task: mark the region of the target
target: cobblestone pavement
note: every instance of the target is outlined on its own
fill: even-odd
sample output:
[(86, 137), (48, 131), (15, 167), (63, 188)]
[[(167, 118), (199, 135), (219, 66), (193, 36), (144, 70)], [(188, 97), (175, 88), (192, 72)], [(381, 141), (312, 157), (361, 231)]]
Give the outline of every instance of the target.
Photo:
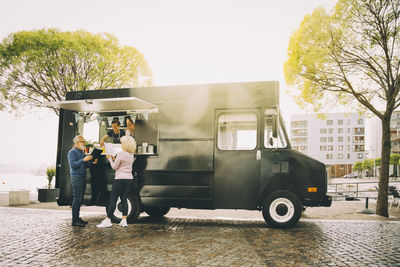
[(83, 218), (89, 220), (89, 225), (83, 228), (70, 227), (71, 219), (71, 212), (63, 211), (12, 208), (0, 208), (0, 266), (14, 266), (18, 265), (33, 266), (106, 266), (110, 265), (141, 266), (352, 266), (400, 266), (400, 223), (385, 221), (332, 221), (312, 220), (300, 221), (293, 229), (269, 229), (262, 220), (229, 220), (178, 218), (167, 217), (159, 220), (152, 220), (148, 217), (140, 217), (138, 223), (130, 224), (126, 229), (114, 224), (112, 228), (100, 229), (95, 227), (104, 217), (99, 214), (83, 214)]

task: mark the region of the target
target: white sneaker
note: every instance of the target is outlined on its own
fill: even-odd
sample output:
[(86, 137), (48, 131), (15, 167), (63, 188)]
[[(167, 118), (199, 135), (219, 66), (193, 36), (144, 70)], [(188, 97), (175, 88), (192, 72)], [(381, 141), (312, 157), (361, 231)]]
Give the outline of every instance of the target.
[(108, 218), (105, 219), (99, 224), (96, 226), (99, 228), (111, 227), (112, 225), (111, 220)]
[(122, 219), (120, 223), (118, 224), (123, 227), (127, 227), (128, 225), (127, 224), (127, 220), (126, 219)]

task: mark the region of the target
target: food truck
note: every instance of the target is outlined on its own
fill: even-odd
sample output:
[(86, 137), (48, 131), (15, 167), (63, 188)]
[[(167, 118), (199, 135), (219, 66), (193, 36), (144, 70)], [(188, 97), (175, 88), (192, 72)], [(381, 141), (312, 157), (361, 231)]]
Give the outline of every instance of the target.
[[(134, 222), (142, 211), (154, 217), (166, 215), (170, 208), (207, 209), (240, 209), (261, 211), (268, 225), (281, 228), (288, 227), (298, 222), (302, 212), (306, 207), (331, 206), (331, 197), (327, 196), (327, 176), (325, 164), (292, 149), (279, 109), (279, 83), (275, 81), (258, 82), (230, 83), (130, 88), (68, 92), (65, 101), (47, 103), (51, 106), (60, 108), (56, 174), (56, 186), (59, 190), (58, 205), (71, 205), (72, 195), (67, 154), (73, 145), (73, 137), (79, 134), (97, 143), (110, 128), (112, 119), (116, 117), (120, 118), (122, 130), (125, 125), (124, 118), (129, 115), (135, 122), (135, 138), (137, 145), (134, 164), (135, 184), (128, 199), (129, 210), (128, 222)], [(107, 184), (105, 195), (110, 191), (114, 176), (114, 170), (104, 161), (104, 172)], [(90, 176), (88, 171), (87, 184), (84, 202), (91, 198)], [(121, 219), (121, 207), (118, 203), (113, 220)], [(108, 205), (106, 200), (101, 205)]]

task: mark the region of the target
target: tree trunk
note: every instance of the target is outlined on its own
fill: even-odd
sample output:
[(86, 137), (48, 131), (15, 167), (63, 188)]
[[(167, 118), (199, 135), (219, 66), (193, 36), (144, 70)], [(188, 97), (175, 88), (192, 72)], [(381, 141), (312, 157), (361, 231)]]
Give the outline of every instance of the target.
[(387, 217), (389, 216), (388, 211), (388, 190), (389, 174), (390, 152), (391, 148), (390, 129), (390, 117), (385, 116), (382, 120), (382, 145), (381, 164), (379, 181), (378, 188), (378, 196), (376, 208), (376, 214), (382, 216)]

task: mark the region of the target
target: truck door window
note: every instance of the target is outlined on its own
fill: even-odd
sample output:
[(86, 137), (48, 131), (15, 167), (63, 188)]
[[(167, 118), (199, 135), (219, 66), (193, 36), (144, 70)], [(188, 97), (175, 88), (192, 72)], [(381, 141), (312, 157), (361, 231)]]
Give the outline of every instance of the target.
[(278, 128), (277, 130), (278, 134), (277, 138), (273, 138), (273, 123), (277, 115), (275, 110), (268, 110), (265, 112), (265, 116), (264, 141), (264, 146), (267, 148), (285, 148), (287, 147), (287, 143), (285, 137), (282, 127), (280, 123), (278, 123)]
[(257, 118), (256, 114), (252, 113), (223, 113), (218, 118), (218, 148), (221, 150), (252, 150), (256, 148), (257, 144)]

